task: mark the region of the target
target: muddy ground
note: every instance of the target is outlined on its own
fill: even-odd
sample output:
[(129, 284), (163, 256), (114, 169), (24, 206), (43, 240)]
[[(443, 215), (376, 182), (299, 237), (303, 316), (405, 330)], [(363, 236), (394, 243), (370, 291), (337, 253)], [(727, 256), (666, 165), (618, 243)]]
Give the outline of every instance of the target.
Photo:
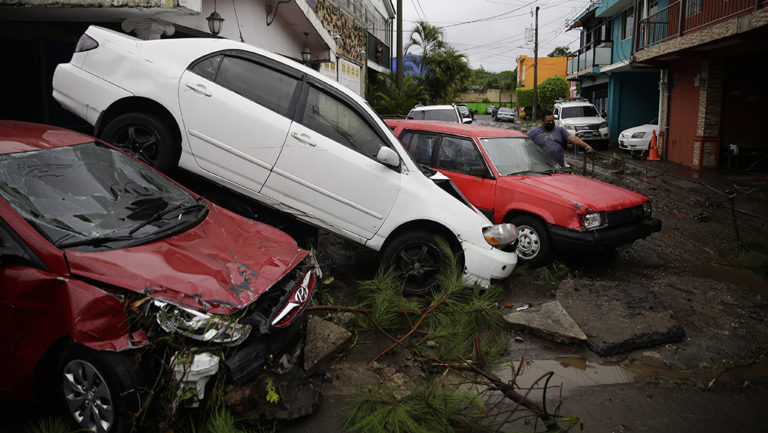
[[(511, 331), (508, 358), (513, 369), (523, 361), (530, 376), (518, 378), (520, 386), (547, 371), (555, 371), (548, 407), (560, 405), (560, 414), (579, 416), (586, 432), (749, 432), (766, 431), (768, 399), (768, 272), (764, 256), (752, 262), (753, 252), (768, 245), (768, 176), (764, 173), (723, 174), (699, 173), (674, 164), (633, 159), (628, 155), (608, 148), (585, 159), (582, 153), (565, 156), (573, 171), (581, 174), (586, 160), (587, 175), (645, 194), (654, 200), (654, 215), (663, 221), (662, 231), (611, 254), (562, 259), (546, 269), (531, 269), (521, 266), (503, 282), (505, 306), (539, 305), (556, 298), (559, 282), (567, 278), (647, 285), (685, 331), (683, 340), (603, 358), (591, 352), (585, 345), (563, 345), (520, 331)], [(357, 335), (354, 346), (324, 368), (326, 382), (319, 376), (314, 377), (325, 398), (324, 406), (312, 417), (283, 426), (279, 431), (342, 431), (344, 407), (350, 393), (359, 385), (409, 382), (410, 376), (421, 374), (406, 356), (384, 358), (373, 364), (368, 363), (385, 346), (372, 335)], [(330, 235), (323, 234), (320, 252), (325, 268), (336, 278), (330, 289), (337, 304), (350, 305), (356, 300), (356, 281), (369, 278), (377, 267), (375, 254)], [(506, 425), (509, 431), (532, 431), (534, 426), (520, 423)]]

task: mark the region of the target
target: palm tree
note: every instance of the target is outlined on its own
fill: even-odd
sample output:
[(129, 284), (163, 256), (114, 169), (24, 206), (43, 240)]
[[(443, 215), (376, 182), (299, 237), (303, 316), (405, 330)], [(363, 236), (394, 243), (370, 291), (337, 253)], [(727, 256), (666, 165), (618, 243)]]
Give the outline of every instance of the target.
[(466, 55), (463, 54), (451, 47), (447, 47), (435, 52), (431, 54), (426, 63), (426, 71), (422, 78), (423, 83), (427, 89), (428, 95), (431, 103), (451, 103), (465, 82), (469, 79), (471, 72)]
[(382, 79), (374, 85), (368, 95), (371, 95), (371, 104), (379, 115), (398, 115), (403, 116), (407, 113), (417, 104), (425, 102), (426, 98), (424, 88), (417, 83), (414, 78), (408, 75), (404, 75), (402, 90), (398, 90), (395, 84), (396, 78), (394, 73), (388, 77), (381, 77)]
[(429, 58), (435, 53), (445, 48), (446, 44), (443, 39), (443, 31), (438, 27), (432, 25), (424, 21), (419, 21), (412, 32), (410, 39), (404, 50), (407, 53), (411, 47), (417, 47), (421, 49), (421, 58), (418, 67), (418, 75), (423, 75), (424, 71), (423, 66), (429, 62)]

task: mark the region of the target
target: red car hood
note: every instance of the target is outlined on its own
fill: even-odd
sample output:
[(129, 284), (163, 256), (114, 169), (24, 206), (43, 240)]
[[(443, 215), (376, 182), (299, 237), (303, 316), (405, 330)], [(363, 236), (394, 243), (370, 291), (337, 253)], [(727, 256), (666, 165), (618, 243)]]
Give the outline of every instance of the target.
[(611, 211), (636, 206), (648, 200), (645, 196), (620, 187), (577, 175), (565, 174), (556, 174), (552, 175), (510, 176), (501, 178), (501, 183), (512, 182), (518, 182), (540, 190), (546, 191), (558, 197), (581, 205), (595, 211)]
[(117, 250), (98, 252), (82, 252), (67, 250), (66, 255), (72, 274), (170, 301), (194, 309), (219, 314), (230, 313), (254, 301), (298, 264), (309, 252), (298, 248), (294, 240), (282, 231), (268, 225), (244, 218), (212, 205), (205, 220), (186, 232), (144, 245)]

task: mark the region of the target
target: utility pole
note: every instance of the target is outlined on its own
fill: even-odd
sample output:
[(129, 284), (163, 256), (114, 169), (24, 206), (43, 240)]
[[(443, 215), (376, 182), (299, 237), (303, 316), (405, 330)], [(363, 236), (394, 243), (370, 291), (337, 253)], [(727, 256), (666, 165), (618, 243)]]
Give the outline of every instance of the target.
[(532, 114), (532, 118), (535, 123), (537, 119), (537, 84), (538, 79), (537, 75), (538, 65), (538, 21), (539, 7), (537, 6), (535, 10), (535, 27), (534, 50), (534, 76), (533, 91)]
[(397, 0), (397, 25), (396, 60), (397, 88), (402, 92), (403, 74), (403, 55), (402, 50), (403, 44), (402, 11), (403, 13), (402, 0)]

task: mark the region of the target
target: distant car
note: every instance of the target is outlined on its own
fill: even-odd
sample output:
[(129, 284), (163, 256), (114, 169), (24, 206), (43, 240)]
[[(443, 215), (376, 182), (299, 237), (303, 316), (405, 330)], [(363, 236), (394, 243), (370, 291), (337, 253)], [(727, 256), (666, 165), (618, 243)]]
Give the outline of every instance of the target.
[(504, 107), (500, 107), (495, 114), (495, 121), (506, 121), (515, 122), (515, 114), (513, 108)]
[[(94, 125), (96, 135), (164, 171), (180, 167), (277, 210), (380, 252), (381, 266), (395, 269), (406, 282), (404, 290), (413, 293), (429, 291), (436, 278), (440, 252), (435, 238), (441, 237), (457, 252), (462, 252), (465, 283), (487, 285), (510, 274), (518, 257), (502, 249), (516, 239), (510, 226), (497, 226), (453, 194), (453, 186), (444, 179), (424, 177), (394, 136), (364, 99), (341, 84), (287, 58), (233, 40), (210, 38), (144, 40), (97, 26), (90, 26), (81, 38), (69, 63), (58, 64), (53, 77), (53, 95), (64, 107)], [(457, 122), (462, 121), (455, 106), (448, 106)]]
[(572, 134), (580, 138), (595, 148), (603, 148), (607, 147), (609, 139), (609, 127), (607, 121), (601, 116), (596, 107), (584, 98), (569, 98), (567, 99), (560, 99), (555, 102), (553, 110), (556, 125), (562, 126)]
[(410, 110), (406, 117), (407, 119), (422, 120), (430, 120), (443, 121), (457, 123), (471, 123), (472, 119), (463, 116), (456, 105), (418, 105)]
[(474, 111), (469, 109), (467, 105), (465, 104), (456, 104), (456, 106), (463, 119), (464, 123), (472, 123), (470, 122), (466, 122), (467, 119), (471, 120), (470, 121), (474, 120)]
[(292, 357), (303, 343), (305, 309), (310, 303), (317, 278), (305, 250), (298, 248), (295, 241), (280, 230), (229, 212), (186, 190), (152, 168), (109, 145), (82, 134), (45, 125), (0, 120), (0, 321), (0, 346), (5, 351), (0, 364), (0, 399), (33, 400), (35, 388), (45, 395), (56, 396), (81, 429), (102, 432), (122, 432), (130, 429), (130, 418), (144, 409), (146, 393), (156, 382), (175, 386), (189, 398), (185, 404), (203, 400), (206, 381), (221, 372), (229, 385), (246, 389), (291, 366), (277, 363), (284, 353)]
[(654, 130), (658, 136), (659, 128), (657, 118), (650, 122), (650, 123), (627, 129), (621, 132), (619, 136), (619, 148), (621, 149), (630, 151), (634, 156), (638, 156), (649, 150), (650, 142), (654, 132)]
[(545, 264), (558, 253), (578, 254), (591, 251), (608, 250), (644, 238), (661, 229), (661, 221), (652, 217), (652, 206), (649, 198), (625, 189), (589, 178), (566, 173), (523, 133), (508, 129), (470, 125), (458, 125), (436, 122), (396, 120), (387, 122), (394, 127), (395, 133), (417, 162), (432, 167), (452, 179), (469, 201), (496, 222), (511, 222), (516, 225), (519, 235), (517, 252), (521, 260), (533, 266)]

